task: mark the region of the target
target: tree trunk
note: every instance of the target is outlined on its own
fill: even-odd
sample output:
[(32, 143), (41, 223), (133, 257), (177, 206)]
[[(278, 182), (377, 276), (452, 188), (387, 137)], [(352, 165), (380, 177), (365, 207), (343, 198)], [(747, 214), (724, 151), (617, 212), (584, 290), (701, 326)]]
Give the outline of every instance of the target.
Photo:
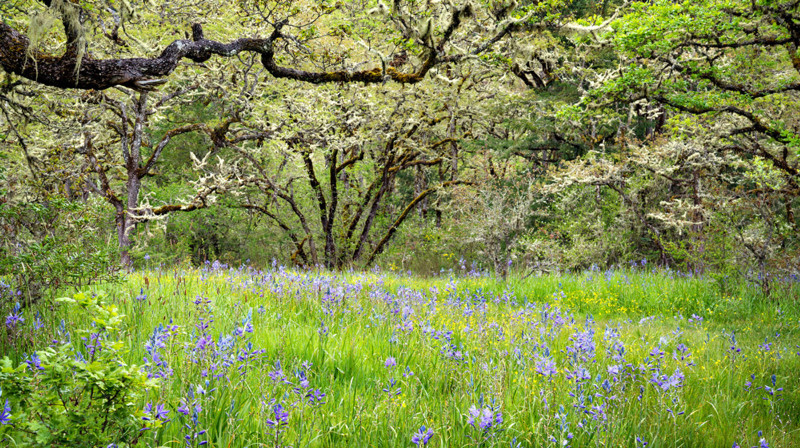
[[(417, 197), (424, 192), (427, 188), (427, 184), (426, 180), (425, 173), (422, 166), (416, 166), (415, 171), (414, 196)], [(428, 206), (428, 200), (427, 196), (422, 199), (421, 204), (417, 208), (418, 214), (421, 219), (423, 219), (427, 216)]]
[(116, 219), (115, 217), (118, 240), (118, 244), (120, 252), (120, 262), (123, 267), (130, 269), (132, 262), (129, 251), (131, 244), (130, 234), (133, 229), (133, 224), (128, 216), (126, 210), (119, 206), (116, 211)]
[(456, 180), (458, 173), (458, 145), (455, 140), (456, 130), (456, 122), (457, 118), (452, 108), (451, 110), (451, 117), (448, 128), (447, 137), (452, 140), (450, 141), (451, 157), (451, 168), (450, 181)]

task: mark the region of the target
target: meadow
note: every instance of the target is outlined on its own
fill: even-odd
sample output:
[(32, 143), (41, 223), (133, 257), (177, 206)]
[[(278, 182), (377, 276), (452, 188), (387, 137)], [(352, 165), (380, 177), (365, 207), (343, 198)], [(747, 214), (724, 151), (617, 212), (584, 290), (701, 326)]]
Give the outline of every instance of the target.
[[(427, 279), (391, 272), (335, 273), (275, 268), (264, 271), (213, 264), (201, 269), (151, 269), (131, 273), (121, 282), (90, 287), (82, 294), (63, 292), (70, 300), (7, 310), (1, 341), (0, 386), (0, 438), (6, 446), (36, 445), (37, 431), (58, 432), (24, 395), (57, 389), (53, 394), (84, 394), (82, 399), (61, 398), (42, 404), (49, 414), (68, 415), (62, 424), (80, 427), (83, 421), (70, 406), (112, 390), (115, 381), (99, 363), (103, 353), (114, 352), (112, 371), (142, 376), (142, 382), (118, 412), (133, 412), (136, 429), (108, 426), (108, 413), (101, 426), (109, 446), (226, 447), (453, 447), (457, 446), (540, 447), (628, 446), (633, 447), (798, 447), (800, 439), (800, 282), (785, 279), (776, 298), (764, 299), (754, 286), (642, 267), (575, 274), (512, 275), (504, 282), (485, 275), (451, 273)], [(67, 362), (88, 366), (78, 374), (62, 373), (59, 385), (84, 374), (94, 382), (91, 390), (50, 386), (59, 352)], [(0, 284), (6, 302), (15, 291)], [(33, 430), (21, 421), (41, 420)]]

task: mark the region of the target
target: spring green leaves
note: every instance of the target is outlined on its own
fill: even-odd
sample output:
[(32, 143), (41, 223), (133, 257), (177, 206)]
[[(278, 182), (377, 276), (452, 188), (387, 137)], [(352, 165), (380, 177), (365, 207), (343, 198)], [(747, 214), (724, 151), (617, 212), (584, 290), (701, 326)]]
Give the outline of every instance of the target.
[(146, 390), (155, 386), (138, 367), (125, 363), (121, 330), (124, 316), (119, 313), (116, 307), (103, 302), (103, 295), (92, 296), (80, 293), (70, 298), (59, 299), (60, 302), (80, 307), (93, 323), (92, 327), (74, 330), (74, 336), (67, 328), (52, 345), (31, 355), (16, 365), (7, 357), (0, 360), (0, 385), (4, 397), (9, 400), (11, 420), (0, 427), (0, 440), (12, 441), (17, 447), (56, 446), (80, 446), (84, 447), (105, 446), (114, 443), (121, 447), (134, 444), (141, 434), (144, 424), (138, 398)]

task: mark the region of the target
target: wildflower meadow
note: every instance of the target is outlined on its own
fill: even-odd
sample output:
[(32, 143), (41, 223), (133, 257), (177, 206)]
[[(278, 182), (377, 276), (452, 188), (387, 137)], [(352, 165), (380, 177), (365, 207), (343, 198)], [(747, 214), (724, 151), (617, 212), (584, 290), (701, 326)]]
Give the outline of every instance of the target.
[[(711, 279), (646, 268), (576, 274), (512, 275), (504, 282), (485, 275), (444, 275), (429, 279), (386, 272), (344, 273), (227, 267), (218, 263), (199, 269), (152, 269), (131, 273), (121, 282), (94, 286), (46, 306), (16, 307), (6, 312), (2, 335), (0, 440), (3, 446), (65, 446), (67, 440), (85, 440), (84, 446), (201, 447), (573, 447), (596, 446), (665, 447), (800, 447), (800, 285), (788, 279), (781, 300), (763, 301), (754, 286), (740, 285), (723, 294)], [(16, 293), (3, 284), (7, 298)]]

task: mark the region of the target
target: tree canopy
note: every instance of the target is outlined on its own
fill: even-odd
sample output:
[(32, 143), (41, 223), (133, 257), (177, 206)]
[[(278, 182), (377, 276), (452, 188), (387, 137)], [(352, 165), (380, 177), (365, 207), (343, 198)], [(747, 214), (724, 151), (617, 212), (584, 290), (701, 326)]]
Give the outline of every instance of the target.
[[(397, 262), (441, 267), (453, 256), (481, 259), (500, 274), (513, 259), (527, 266), (577, 268), (644, 258), (693, 270), (733, 271), (762, 278), (774, 270), (789, 274), (797, 257), (798, 153), (797, 93), (800, 83), (798, 3), (785, 1), (693, 0), (642, 2), (548, 0), (543, 2), (182, 0), (178, 1), (58, 0), (13, 0), (0, 5), (0, 86), (5, 224), (15, 236), (3, 255), (13, 259), (42, 238), (40, 230), (25, 229), (23, 208), (33, 204), (58, 204), (57, 197), (94, 211), (91, 226), (118, 246), (123, 265), (131, 265), (152, 247), (165, 259), (276, 258), (300, 265), (337, 269)], [(440, 261), (428, 265), (409, 253), (414, 248), (438, 254)]]

